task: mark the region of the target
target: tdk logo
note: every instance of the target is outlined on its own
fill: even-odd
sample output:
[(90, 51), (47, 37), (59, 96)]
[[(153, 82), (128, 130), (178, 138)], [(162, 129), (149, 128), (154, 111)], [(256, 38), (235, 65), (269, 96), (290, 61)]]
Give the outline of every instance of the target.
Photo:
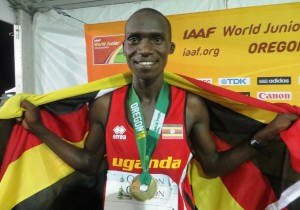
[(280, 84), (278, 85), (283, 84), (281, 85), (287, 84), (291, 84), (291, 77), (258, 77), (257, 80), (257, 84), (260, 85), (267, 85)]
[(218, 81), (220, 86), (236, 85), (250, 85), (250, 78), (248, 77), (244, 77), (246, 78), (219, 78), (219, 80)]
[(124, 140), (126, 139), (126, 135), (122, 135), (126, 132), (126, 130), (124, 126), (116, 126), (113, 130), (115, 134), (113, 135), (113, 139)]

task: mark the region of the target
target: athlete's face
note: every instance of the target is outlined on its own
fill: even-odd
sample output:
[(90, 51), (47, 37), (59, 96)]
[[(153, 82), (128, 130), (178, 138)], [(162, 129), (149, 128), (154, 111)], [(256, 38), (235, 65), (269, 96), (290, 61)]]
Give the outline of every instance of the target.
[(170, 40), (171, 39), (170, 30), (165, 20), (160, 16), (156, 14), (142, 13), (136, 13), (133, 17), (129, 19), (126, 25), (125, 36), (126, 38), (124, 44), (124, 53), (126, 57), (129, 68), (132, 70), (133, 74), (139, 78), (153, 78), (163, 73), (165, 67), (167, 63), (168, 54), (173, 53), (175, 46)]

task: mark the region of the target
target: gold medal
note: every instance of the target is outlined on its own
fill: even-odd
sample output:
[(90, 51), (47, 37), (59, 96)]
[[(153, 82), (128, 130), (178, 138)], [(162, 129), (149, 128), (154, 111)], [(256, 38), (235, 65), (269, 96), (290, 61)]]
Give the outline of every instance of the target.
[(132, 181), (130, 185), (130, 192), (133, 197), (137, 200), (139, 201), (143, 201), (147, 200), (152, 199), (157, 191), (157, 184), (156, 180), (152, 177), (149, 186), (145, 185), (146, 184), (141, 185), (140, 180), (140, 175), (137, 175)]

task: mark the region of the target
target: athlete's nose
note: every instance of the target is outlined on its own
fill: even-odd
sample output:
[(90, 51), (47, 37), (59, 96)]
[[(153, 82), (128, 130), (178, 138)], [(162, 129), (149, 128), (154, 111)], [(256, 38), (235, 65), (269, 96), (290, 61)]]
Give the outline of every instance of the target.
[(153, 53), (153, 47), (151, 42), (147, 39), (143, 39), (140, 43), (138, 49), (138, 53), (139, 53), (145, 56), (149, 55)]

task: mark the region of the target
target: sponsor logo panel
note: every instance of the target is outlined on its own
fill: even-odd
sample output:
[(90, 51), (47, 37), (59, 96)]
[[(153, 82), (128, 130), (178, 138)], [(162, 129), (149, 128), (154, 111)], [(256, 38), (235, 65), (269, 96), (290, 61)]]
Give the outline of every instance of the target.
[(291, 84), (291, 77), (258, 77), (257, 80), (257, 84), (260, 85), (275, 85), (273, 84), (280, 85)]
[(212, 84), (212, 78), (197, 78), (197, 80), (198, 80), (209, 83), (210, 84)]
[(292, 93), (290, 92), (257, 92), (257, 98), (261, 100), (292, 100)]
[(246, 78), (219, 78), (218, 80), (218, 84), (221, 86), (237, 85), (235, 86), (243, 85), (250, 85), (250, 78), (248, 77), (244, 77)]

